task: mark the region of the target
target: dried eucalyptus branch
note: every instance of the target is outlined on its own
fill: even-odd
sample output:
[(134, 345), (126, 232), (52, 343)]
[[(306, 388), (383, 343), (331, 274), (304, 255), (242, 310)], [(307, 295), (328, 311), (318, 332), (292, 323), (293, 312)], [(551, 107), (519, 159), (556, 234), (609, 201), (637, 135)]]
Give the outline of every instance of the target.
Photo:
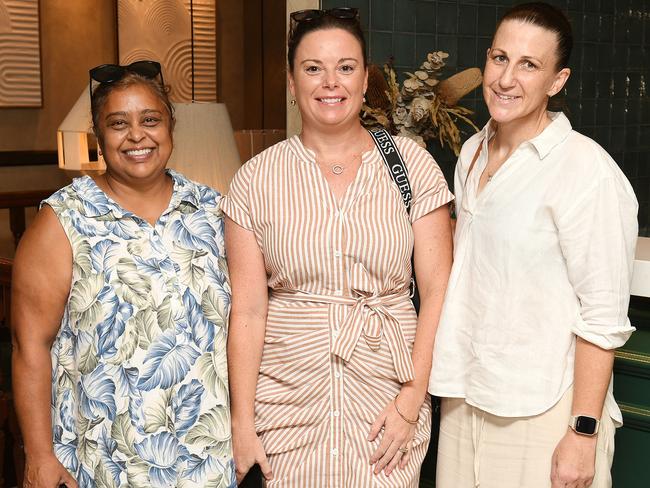
[[(473, 68), (444, 81), (445, 85), (443, 90), (446, 94), (453, 93), (453, 96), (438, 96), (440, 70), (445, 66), (445, 59), (449, 56), (444, 51), (430, 52), (426, 59), (414, 73), (405, 73), (407, 78), (400, 87), (392, 64), (384, 64), (384, 75), (375, 67), (371, 67), (368, 93), (373, 95), (362, 108), (361, 118), (363, 125), (370, 128), (382, 126), (393, 134), (409, 137), (424, 147), (427, 140), (437, 140), (443, 148), (447, 144), (458, 156), (461, 146), (461, 132), (457, 124), (462, 121), (478, 132), (477, 127), (471, 120), (472, 111), (456, 104), (457, 100), (480, 84), (481, 79), (479, 69)], [(465, 74), (470, 76), (458, 76)]]

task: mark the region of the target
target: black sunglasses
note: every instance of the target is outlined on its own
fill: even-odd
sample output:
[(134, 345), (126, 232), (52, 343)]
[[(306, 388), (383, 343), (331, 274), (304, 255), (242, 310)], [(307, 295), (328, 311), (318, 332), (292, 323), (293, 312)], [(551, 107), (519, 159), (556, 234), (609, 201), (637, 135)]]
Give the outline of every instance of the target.
[(92, 82), (93, 80), (99, 83), (113, 83), (118, 81), (124, 77), (127, 73), (134, 73), (148, 79), (153, 79), (159, 76), (162, 84), (164, 84), (160, 62), (147, 60), (143, 60), (134, 62), (128, 65), (104, 64), (93, 68), (89, 70), (91, 100), (92, 98)]
[(329, 16), (340, 20), (359, 21), (359, 12), (358, 8), (342, 7), (339, 8), (335, 8), (323, 10), (317, 9), (308, 9), (296, 11), (290, 14), (290, 36), (292, 35), (297, 25), (300, 23), (312, 21), (319, 19), (325, 16)]

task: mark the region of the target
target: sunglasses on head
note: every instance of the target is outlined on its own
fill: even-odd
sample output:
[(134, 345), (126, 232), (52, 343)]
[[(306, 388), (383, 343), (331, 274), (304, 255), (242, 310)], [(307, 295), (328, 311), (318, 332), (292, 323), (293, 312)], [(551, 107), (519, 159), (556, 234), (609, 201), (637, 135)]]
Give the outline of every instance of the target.
[(358, 21), (359, 19), (359, 12), (357, 8), (341, 7), (339, 8), (335, 8), (323, 10), (317, 9), (308, 9), (296, 11), (291, 13), (290, 18), (291, 23), (290, 28), (290, 34), (292, 34), (298, 24), (311, 21), (317, 20), (323, 17), (328, 16), (341, 20)]
[(91, 99), (92, 97), (92, 82), (93, 80), (99, 83), (113, 83), (119, 81), (128, 73), (133, 73), (148, 79), (153, 79), (159, 76), (162, 84), (164, 85), (160, 63), (148, 60), (144, 60), (134, 62), (128, 65), (104, 64), (93, 68), (89, 70), (91, 90)]

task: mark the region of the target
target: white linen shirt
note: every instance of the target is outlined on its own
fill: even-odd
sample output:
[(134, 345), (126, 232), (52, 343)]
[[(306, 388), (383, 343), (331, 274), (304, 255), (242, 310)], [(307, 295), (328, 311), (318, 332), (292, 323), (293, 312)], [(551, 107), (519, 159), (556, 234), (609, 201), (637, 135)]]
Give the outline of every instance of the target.
[[(487, 141), (494, 135), (490, 122), (464, 144), (456, 167), (455, 188), (458, 217), (455, 235), (454, 262), (435, 343), (429, 391), (438, 396), (465, 398), (467, 403), (495, 415), (506, 417), (530, 416), (539, 414), (554, 406), (573, 383), (576, 335), (607, 350), (624, 344), (634, 329), (627, 318), (633, 260), (638, 228), (636, 217), (638, 205), (630, 184), (612, 158), (594, 141), (574, 131), (565, 115), (549, 113), (552, 121), (541, 134), (519, 146), (477, 196), (479, 179), (487, 163)], [(613, 398), (611, 381), (605, 405), (613, 419), (621, 423), (621, 413)], [(484, 145), (471, 173), (467, 173), (479, 143)]]

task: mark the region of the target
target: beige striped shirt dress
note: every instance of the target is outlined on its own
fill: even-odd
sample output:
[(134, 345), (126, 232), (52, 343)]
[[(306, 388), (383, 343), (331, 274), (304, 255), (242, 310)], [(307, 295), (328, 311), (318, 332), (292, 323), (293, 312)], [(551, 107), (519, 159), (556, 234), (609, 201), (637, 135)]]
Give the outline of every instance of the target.
[(396, 469), (390, 476), (374, 475), (368, 460), (380, 441), (367, 441), (370, 426), (380, 412), (399, 392), (400, 384), (413, 379), (413, 365), (410, 357), (416, 329), (416, 315), (409, 297), (413, 235), (410, 223), (453, 199), (441, 172), (429, 153), (407, 138), (395, 137), (406, 164), (413, 192), (412, 211), (408, 216), (399, 191), (376, 147), (363, 154), (358, 174), (338, 203), (316, 163), (314, 153), (303, 146), (298, 135), (265, 150), (242, 167), (232, 181), (229, 193), (222, 201), (223, 211), (237, 224), (253, 232), (264, 257), (270, 295), (267, 324), (255, 404), (255, 423), (275, 475), (268, 487), (314, 488), (417, 487), (420, 467), (429, 443), (431, 415), (429, 401), (421, 409), (410, 462), (404, 470)]

